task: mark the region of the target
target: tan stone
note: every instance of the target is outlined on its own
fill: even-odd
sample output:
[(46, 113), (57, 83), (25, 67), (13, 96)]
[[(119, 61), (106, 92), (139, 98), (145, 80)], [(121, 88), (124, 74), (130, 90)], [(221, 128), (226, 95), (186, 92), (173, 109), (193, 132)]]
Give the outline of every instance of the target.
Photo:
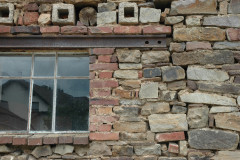
[(238, 131), (240, 131), (240, 123), (239, 125), (240, 119), (240, 112), (235, 112), (233, 113), (220, 113), (214, 116), (215, 117), (216, 127), (220, 128), (233, 130)]
[(147, 130), (147, 126), (145, 122), (116, 122), (113, 126), (114, 130), (117, 131), (123, 131), (127, 132), (134, 133), (146, 132)]
[(240, 151), (218, 151), (216, 155), (210, 159), (214, 160), (239, 160), (240, 155)]
[(51, 15), (49, 14), (41, 14), (38, 19), (38, 23), (41, 25), (46, 25), (51, 23)]

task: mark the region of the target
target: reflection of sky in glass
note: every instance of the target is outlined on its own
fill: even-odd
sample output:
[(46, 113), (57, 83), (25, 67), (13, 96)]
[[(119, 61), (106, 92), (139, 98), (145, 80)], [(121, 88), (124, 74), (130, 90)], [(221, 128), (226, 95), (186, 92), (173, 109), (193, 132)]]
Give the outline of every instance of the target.
[(32, 60), (31, 56), (0, 56), (0, 76), (24, 76), (22, 77), (30, 76), (31, 74), (31, 68)]
[(58, 62), (58, 76), (89, 76), (89, 57), (80, 57), (74, 56), (72, 57), (59, 57)]
[(35, 56), (34, 69), (34, 75), (37, 76), (54, 76), (54, 71), (55, 61), (55, 57), (51, 57), (39, 56)]

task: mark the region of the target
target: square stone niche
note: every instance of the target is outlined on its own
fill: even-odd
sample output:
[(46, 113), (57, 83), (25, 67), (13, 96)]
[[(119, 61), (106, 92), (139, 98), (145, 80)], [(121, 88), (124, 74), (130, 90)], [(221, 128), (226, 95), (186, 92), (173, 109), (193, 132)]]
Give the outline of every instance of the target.
[(75, 9), (73, 4), (65, 4), (59, 3), (61, 4), (53, 4), (52, 17), (52, 23), (58, 25), (75, 25)]
[(5, 25), (9, 24), (13, 24), (14, 7), (14, 5), (10, 3), (0, 3), (0, 24), (7, 24)]
[(119, 24), (138, 24), (138, 7), (136, 3), (124, 2), (123, 2), (119, 4)]

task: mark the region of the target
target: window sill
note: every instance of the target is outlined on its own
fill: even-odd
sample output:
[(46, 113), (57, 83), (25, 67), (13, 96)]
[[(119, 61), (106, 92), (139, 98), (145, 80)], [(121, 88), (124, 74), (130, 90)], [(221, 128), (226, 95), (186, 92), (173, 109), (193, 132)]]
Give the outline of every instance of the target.
[(30, 134), (8, 135), (4, 134), (0, 135), (0, 145), (3, 144), (22, 145), (34, 146), (47, 145), (66, 144), (81, 145), (85, 145), (89, 144), (89, 134), (87, 133), (81, 133), (77, 134)]

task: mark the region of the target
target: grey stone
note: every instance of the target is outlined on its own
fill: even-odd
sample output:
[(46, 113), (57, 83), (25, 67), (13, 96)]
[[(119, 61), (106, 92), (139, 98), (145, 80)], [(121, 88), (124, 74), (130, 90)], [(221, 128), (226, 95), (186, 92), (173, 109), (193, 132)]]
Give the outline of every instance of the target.
[(41, 4), (39, 7), (39, 12), (42, 13), (51, 12), (52, 10), (52, 5), (50, 4)]
[(0, 153), (9, 153), (13, 151), (12, 149), (5, 145), (0, 145)]
[(156, 22), (156, 23), (160, 22), (161, 9), (160, 11), (160, 9), (150, 8), (145, 8), (141, 7), (140, 10), (140, 14), (139, 21), (142, 23), (152, 23)]
[(112, 24), (116, 24), (116, 19), (117, 21), (116, 15), (117, 15), (116, 11), (108, 11), (110, 12), (105, 12), (97, 13), (97, 25), (100, 26)]
[(148, 117), (151, 131), (154, 132), (165, 132), (182, 131), (186, 131), (188, 130), (188, 126), (186, 116), (186, 114), (153, 114)]
[(56, 145), (55, 150), (54, 148), (54, 153), (61, 154), (59, 155), (64, 155), (69, 153), (73, 153), (74, 147), (70, 145)]
[(215, 156), (210, 159), (214, 160), (239, 160), (240, 155), (240, 151), (218, 151)]
[(114, 113), (117, 114), (121, 116), (130, 116), (137, 117), (139, 113), (139, 108), (137, 107), (114, 107), (113, 110)]
[(187, 88), (186, 87), (186, 82), (184, 81), (174, 81), (176, 82), (171, 82), (167, 84), (168, 89), (171, 90), (179, 90)]
[(187, 148), (188, 144), (187, 141), (179, 141), (179, 154), (185, 156), (187, 156), (188, 152), (188, 146)]
[(128, 70), (133, 69), (142, 69), (142, 64), (138, 64), (126, 63), (119, 63), (119, 68), (122, 69), (130, 69)]
[(28, 160), (37, 160), (34, 156), (30, 155), (29, 154)]
[(188, 160), (211, 160), (211, 157), (215, 155), (214, 154), (212, 151), (200, 150), (196, 150), (190, 149), (188, 153)]
[(215, 69), (207, 69), (201, 66), (189, 66), (187, 70), (187, 79), (190, 80), (194, 80), (211, 81), (219, 81), (217, 82), (225, 81), (229, 79), (229, 76), (227, 72), (221, 70)]
[(174, 42), (170, 43), (169, 51), (170, 50), (172, 52), (183, 52), (185, 49), (185, 45), (186, 47), (185, 43), (175, 43)]
[(240, 131), (240, 123), (239, 125), (240, 117), (240, 112), (234, 112), (232, 113), (220, 113), (214, 116), (216, 124), (216, 127), (219, 128), (227, 129), (236, 131)]
[(149, 98), (158, 98), (158, 83), (156, 82), (146, 82), (148, 83), (143, 83), (141, 84), (141, 88), (139, 94), (140, 99)]
[(214, 43), (213, 49), (219, 49), (224, 50), (225, 49), (236, 50), (240, 50), (240, 42), (230, 42), (224, 41), (226, 42), (218, 42)]
[(114, 78), (125, 79), (138, 79), (138, 71), (134, 70), (118, 70), (114, 72)]
[(240, 96), (237, 97), (237, 102), (240, 107)]
[(28, 160), (29, 156), (30, 155), (21, 155), (17, 157), (17, 160)]
[(87, 153), (89, 149), (89, 147), (85, 145), (78, 145), (74, 147), (74, 151), (80, 156), (84, 156), (88, 154)]
[(186, 158), (182, 157), (159, 157), (158, 160), (188, 160)]
[(204, 91), (220, 93), (224, 94), (226, 93), (230, 94), (234, 94), (239, 95), (240, 93), (240, 85), (235, 85), (231, 83), (223, 83), (207, 82), (197, 82), (198, 88), (199, 90)]
[(228, 6), (228, 13), (235, 14), (239, 14), (240, 12), (239, 7), (240, 9), (240, 1), (238, 0), (231, 0)]
[[(11, 3), (0, 3), (0, 24), (13, 24), (14, 14), (14, 5)], [(7, 17), (4, 16), (6, 15), (2, 15), (3, 13), (1, 12), (5, 12), (6, 10), (6, 13), (9, 13)]]
[(160, 90), (159, 95), (160, 100), (166, 101), (170, 102), (168, 101), (173, 101), (177, 100), (177, 94), (176, 93), (178, 92), (174, 91), (161, 91)]
[(191, 108), (188, 110), (187, 119), (188, 123), (190, 128), (202, 128), (206, 127), (208, 123), (208, 119), (209, 109), (206, 105), (205, 107), (195, 107)]
[(132, 156), (133, 154), (133, 146), (113, 146), (112, 149), (113, 155), (128, 156)]
[(203, 21), (203, 25), (207, 26), (211, 26), (226, 27), (240, 27), (240, 16), (238, 15), (223, 15), (221, 16), (216, 16), (204, 17)]
[(161, 69), (159, 68), (146, 68), (148, 69), (144, 69), (143, 72), (143, 77), (146, 78), (160, 77), (161, 75)]
[(141, 61), (141, 57), (142, 53), (138, 50), (121, 49), (120, 49), (117, 49), (116, 52), (118, 59), (119, 62), (130, 63), (139, 63)]
[(2, 160), (14, 160), (15, 158), (15, 156), (9, 155), (4, 155), (6, 156), (2, 156), (1, 159)]
[(226, 106), (227, 107), (221, 106), (214, 106), (210, 109), (210, 113), (214, 113), (212, 114), (217, 113), (224, 113), (233, 112), (237, 112), (240, 110), (236, 107), (232, 107)]
[(142, 141), (146, 140), (147, 137), (145, 133), (133, 133), (121, 132), (120, 135), (120, 140), (127, 141)]
[(98, 155), (103, 156), (107, 156), (112, 155), (112, 153), (110, 147), (103, 143), (94, 143), (90, 144), (90, 149), (89, 147), (88, 155), (94, 155), (94, 156)]
[(175, 106), (175, 105), (172, 107), (172, 111), (171, 112), (175, 114), (185, 114), (187, 112), (187, 108), (182, 106)]
[(114, 2), (110, 2), (106, 3), (98, 3), (98, 13), (102, 12), (115, 11), (117, 6), (116, 5)]
[(166, 113), (170, 111), (170, 105), (168, 103), (160, 102), (150, 102), (145, 105), (143, 107), (141, 111), (141, 115), (147, 116), (153, 114)]
[(140, 106), (144, 104), (145, 102), (143, 100), (135, 99), (130, 100), (128, 99), (120, 99), (119, 103), (122, 105), (139, 105)]
[(165, 24), (167, 25), (171, 25), (179, 23), (183, 21), (184, 19), (184, 17), (182, 16), (173, 16), (171, 17), (166, 17), (165, 20)]
[(162, 73), (162, 79), (164, 82), (168, 82), (178, 80), (184, 79), (185, 77), (185, 71), (182, 67), (178, 66), (163, 66), (165, 67), (161, 67)]
[(189, 27), (197, 26), (201, 26), (201, 21), (203, 17), (204, 16), (187, 16), (186, 19), (186, 25)]
[(52, 155), (52, 150), (50, 146), (51, 145), (46, 145), (44, 146), (39, 146), (34, 149), (31, 154), (35, 157), (38, 158), (47, 156)]
[[(75, 9), (74, 5), (70, 4), (67, 4), (59, 3), (57, 4), (53, 4), (52, 17), (52, 23), (55, 25), (75, 25)], [(68, 17), (65, 19), (64, 19), (58, 16), (62, 14), (67, 14), (68, 12)]]
[[(213, 50), (197, 50), (193, 51), (180, 53), (173, 53), (172, 56), (173, 64), (176, 65), (181, 65), (200, 64), (233, 64), (234, 62), (234, 58), (233, 53), (232, 51), (224, 50), (223, 51), (219, 50), (211, 51)], [(239, 45), (240, 47), (240, 42)]]
[(190, 131), (188, 133), (189, 140), (188, 141), (191, 148), (200, 149), (204, 149), (209, 150), (207, 149), (214, 150), (233, 150), (237, 148), (238, 143), (239, 139), (239, 135), (233, 132), (224, 131), (220, 130), (210, 129), (198, 129)]
[(119, 5), (119, 24), (138, 24), (138, 7), (136, 3), (125, 2), (121, 2)]
[(225, 106), (223, 105), (232, 106), (236, 106), (236, 101), (235, 99), (224, 96), (222, 96), (215, 94), (211, 94), (199, 92), (189, 93), (188, 91), (184, 90), (182, 92), (181, 90), (178, 94), (180, 101), (188, 103), (192, 103), (209, 104), (218, 105)]
[(156, 145), (146, 146), (134, 146), (134, 150), (135, 154), (139, 156), (146, 155), (161, 155), (161, 145), (159, 144), (154, 144)]
[(168, 51), (145, 51), (144, 53), (143, 51), (142, 59), (142, 63), (145, 64), (160, 63), (169, 62), (169, 58), (170, 54)]

